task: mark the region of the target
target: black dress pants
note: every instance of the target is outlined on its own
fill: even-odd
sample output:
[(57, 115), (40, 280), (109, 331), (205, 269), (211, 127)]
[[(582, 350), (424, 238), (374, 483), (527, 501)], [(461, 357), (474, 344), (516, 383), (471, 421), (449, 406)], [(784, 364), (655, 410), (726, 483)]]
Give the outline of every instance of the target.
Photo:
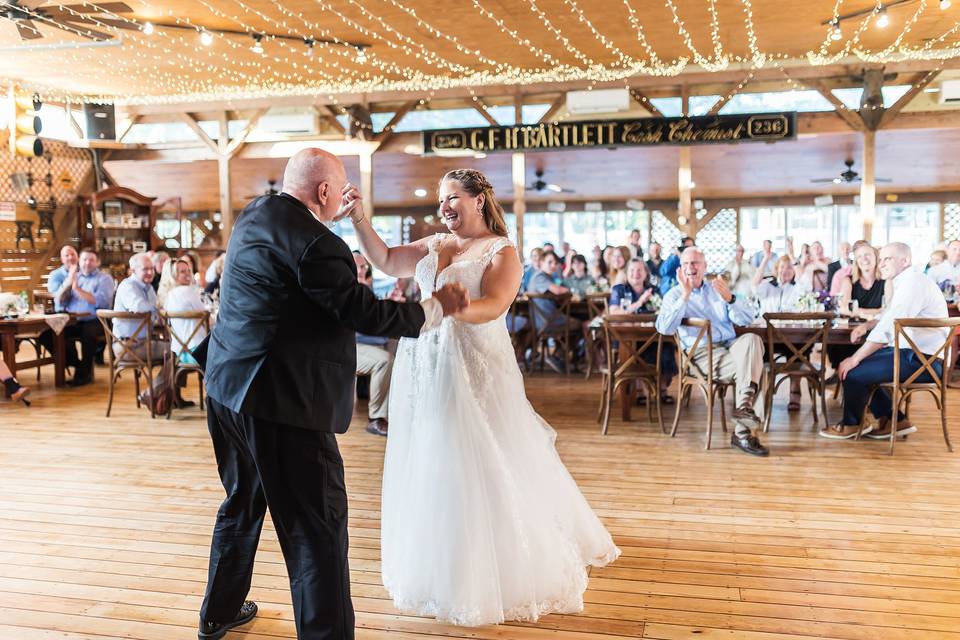
[(219, 474), (227, 495), (218, 512), (212, 540), (207, 588), (200, 614), (201, 621), (222, 622), (233, 621), (250, 589), (256, 551), (266, 509), (270, 509), (289, 576), (298, 640), (351, 640), (354, 636), (354, 616), (350, 595), (348, 560), (347, 503), (343, 465), (334, 434), (289, 426), (237, 413), (210, 398), (208, 410), (208, 425), (215, 451)]
[[(95, 353), (98, 347), (98, 342), (104, 334), (100, 322), (95, 318), (91, 320), (83, 320), (64, 328), (65, 348), (65, 364), (75, 368), (74, 379), (81, 380), (87, 379), (92, 375)], [(54, 338), (52, 330), (45, 330), (39, 337), (40, 343), (52, 354), (54, 349)], [(79, 355), (76, 346), (77, 341), (81, 346), (81, 352)]]

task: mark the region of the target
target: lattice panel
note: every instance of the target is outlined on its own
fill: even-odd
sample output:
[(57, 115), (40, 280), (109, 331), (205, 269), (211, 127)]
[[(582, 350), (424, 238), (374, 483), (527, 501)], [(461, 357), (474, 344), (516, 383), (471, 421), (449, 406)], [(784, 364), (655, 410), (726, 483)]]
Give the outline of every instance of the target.
[(737, 239), (737, 210), (728, 208), (720, 211), (701, 229), (697, 233), (696, 244), (705, 252), (709, 272), (720, 272), (734, 255)]
[(652, 240), (660, 244), (663, 248), (662, 256), (666, 257), (674, 247), (678, 246), (684, 233), (679, 229), (667, 218), (659, 211), (652, 211)]
[(952, 203), (944, 203), (943, 208), (944, 213), (943, 230), (943, 240), (947, 241), (955, 239), (960, 239), (960, 203), (950, 202)]

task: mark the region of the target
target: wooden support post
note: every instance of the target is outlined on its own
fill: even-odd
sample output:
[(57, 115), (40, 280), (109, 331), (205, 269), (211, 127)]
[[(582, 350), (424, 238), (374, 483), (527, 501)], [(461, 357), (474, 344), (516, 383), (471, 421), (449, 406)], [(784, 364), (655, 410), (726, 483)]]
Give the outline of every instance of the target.
[(538, 124), (552, 122), (560, 111), (565, 106), (566, 100), (566, 94), (562, 93), (559, 97), (555, 99), (548, 109), (546, 113), (542, 116), (538, 122)]
[(231, 191), (230, 162), (231, 155), (227, 152), (229, 144), (229, 136), (227, 113), (223, 112), (219, 119), (218, 139), (216, 145), (218, 168), (219, 199), (222, 230), (221, 234), (222, 246), (225, 248), (233, 227), (233, 217)]
[(515, 99), (514, 110), (515, 110), (514, 119), (514, 124), (518, 126), (523, 124), (523, 116), (522, 111), (523, 103), (523, 99), (522, 95), (517, 95)]
[(692, 206), (692, 191), (691, 146), (681, 146), (680, 150), (680, 161), (678, 173), (678, 188), (679, 192), (677, 220), (688, 236), (695, 237), (696, 229), (695, 213)]
[(651, 116), (658, 117), (664, 117), (662, 112), (652, 104), (647, 96), (637, 89), (631, 89), (630, 92), (631, 97), (650, 113)]
[(863, 221), (863, 239), (872, 243), (872, 235), (876, 214), (876, 194), (875, 171), (876, 131), (868, 130), (863, 132), (864, 139), (863, 156), (863, 176), (860, 193), (860, 205)]
[(374, 214), (374, 200), (373, 187), (372, 164), (373, 149), (368, 150), (362, 150), (359, 155), (360, 179), (360, 188), (364, 211), (368, 216), (372, 218)]
[(524, 260), (523, 231), (524, 227), (525, 199), (526, 178), (525, 171), (525, 154), (521, 152), (512, 153), (513, 209), (516, 221), (517, 231), (516, 243), (521, 255), (521, 260)]

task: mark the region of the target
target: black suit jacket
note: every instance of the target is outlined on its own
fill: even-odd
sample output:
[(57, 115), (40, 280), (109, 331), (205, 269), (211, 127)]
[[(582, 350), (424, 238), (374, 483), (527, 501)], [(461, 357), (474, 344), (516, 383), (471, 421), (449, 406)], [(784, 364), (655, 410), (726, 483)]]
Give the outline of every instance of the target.
[(843, 266), (839, 259), (828, 264), (827, 275), (827, 280), (826, 282), (828, 289), (832, 286), (833, 277)]
[(208, 395), (236, 412), (298, 427), (340, 433), (345, 432), (352, 417), (356, 362), (355, 329), (369, 335), (417, 337), (425, 319), (421, 305), (378, 300), (369, 287), (358, 283), (354, 259), (346, 244), (317, 220), (299, 200), (286, 194), (262, 196), (249, 204), (239, 216), (233, 230), (220, 283), (220, 306), (217, 321), (209, 341), (205, 370)]

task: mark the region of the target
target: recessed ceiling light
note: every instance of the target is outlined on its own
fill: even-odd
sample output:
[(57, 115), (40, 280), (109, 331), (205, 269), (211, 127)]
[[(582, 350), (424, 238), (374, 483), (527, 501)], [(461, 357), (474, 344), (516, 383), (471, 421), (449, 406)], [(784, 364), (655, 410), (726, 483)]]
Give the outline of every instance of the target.
[(945, 10), (949, 9), (952, 3), (951, 0), (940, 0), (939, 7), (941, 10)]
[(879, 12), (876, 22), (876, 26), (879, 28), (886, 28), (889, 24), (889, 18), (885, 9)]
[(142, 28), (142, 32), (146, 35), (153, 35), (155, 28), (152, 22), (147, 21), (143, 24)]
[(210, 46), (213, 42), (213, 37), (211, 33), (205, 30), (202, 30), (200, 36), (200, 41), (203, 46)]
[(419, 198), (422, 198), (427, 196), (427, 190), (423, 188), (416, 188), (414, 191), (414, 195)]

